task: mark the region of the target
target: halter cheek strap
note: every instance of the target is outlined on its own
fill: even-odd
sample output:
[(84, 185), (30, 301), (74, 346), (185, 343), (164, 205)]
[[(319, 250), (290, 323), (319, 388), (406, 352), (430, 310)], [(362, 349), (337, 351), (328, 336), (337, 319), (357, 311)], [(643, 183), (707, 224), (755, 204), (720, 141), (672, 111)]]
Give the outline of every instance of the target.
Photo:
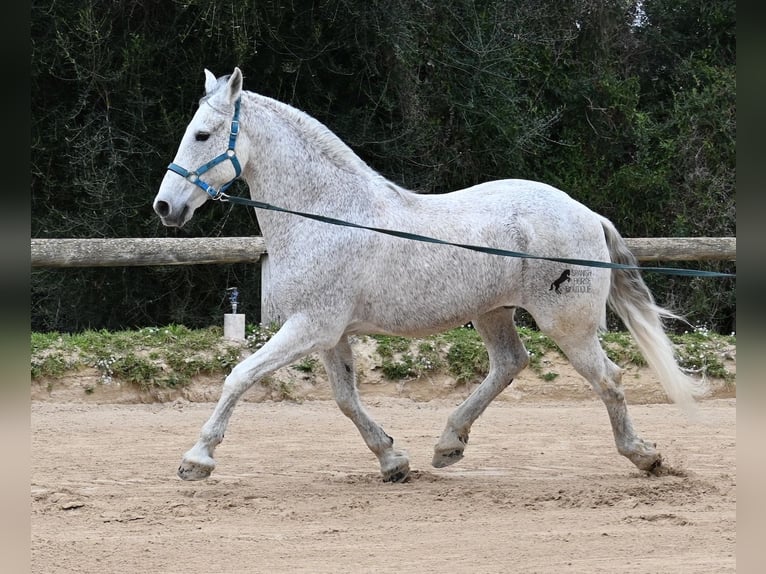
[[(225, 190), (241, 175), (242, 169), (236, 154), (235, 147), (240, 126), (239, 121), (241, 97), (235, 101), (235, 109), (231, 124), (229, 143), (226, 151), (194, 170), (190, 171), (175, 163), (169, 163), (167, 169), (185, 178), (190, 182), (204, 190), (212, 199), (216, 200), (221, 199)], [(235, 171), (235, 177), (223, 185), (218, 190), (199, 177), (217, 165), (227, 160), (231, 161)]]

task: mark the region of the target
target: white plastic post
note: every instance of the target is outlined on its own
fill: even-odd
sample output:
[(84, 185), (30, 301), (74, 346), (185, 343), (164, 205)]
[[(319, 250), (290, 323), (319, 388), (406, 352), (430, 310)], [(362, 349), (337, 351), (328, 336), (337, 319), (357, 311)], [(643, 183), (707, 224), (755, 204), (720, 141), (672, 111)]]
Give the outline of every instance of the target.
[(245, 314), (237, 314), (229, 313), (224, 315), (224, 338), (229, 340), (238, 341), (245, 341)]

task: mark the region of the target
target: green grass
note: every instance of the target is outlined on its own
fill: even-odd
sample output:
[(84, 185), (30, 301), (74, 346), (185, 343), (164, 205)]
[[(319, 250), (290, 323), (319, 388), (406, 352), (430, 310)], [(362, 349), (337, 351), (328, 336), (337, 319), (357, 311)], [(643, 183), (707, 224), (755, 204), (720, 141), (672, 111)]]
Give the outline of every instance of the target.
[(102, 383), (109, 383), (115, 379), (135, 384), (146, 389), (184, 386), (195, 376), (201, 374), (215, 374), (229, 371), (239, 361), (240, 350), (236, 346), (223, 343), (221, 327), (194, 330), (178, 325), (172, 325), (165, 327), (113, 332), (105, 331), (87, 331), (72, 334), (52, 333), (31, 333), (31, 379), (54, 378), (92, 366), (99, 371)]
[(489, 369), (489, 356), (478, 334), (474, 329), (460, 328), (447, 333), (445, 337), (449, 345), (446, 355), (446, 360), (450, 374), (454, 376), (457, 384), (469, 383), (487, 373)]
[(380, 369), (388, 379), (397, 380), (417, 378), (442, 366), (438, 350), (432, 341), (418, 340), (395, 336), (381, 335), (372, 335), (371, 337), (376, 343), (376, 351), (380, 358)]
[[(240, 360), (243, 350), (257, 351), (277, 330), (274, 326), (248, 325), (245, 344), (237, 344), (223, 340), (221, 328), (191, 329), (178, 325), (114, 332), (92, 331), (70, 334), (54, 333), (31, 333), (31, 379), (50, 381), (89, 367), (98, 369), (103, 383), (119, 380), (146, 389), (183, 387), (197, 376), (204, 375), (225, 377)], [(379, 335), (369, 336), (375, 343), (377, 365), (386, 378), (393, 380), (417, 379), (432, 373), (448, 373), (458, 385), (476, 383), (485, 376), (489, 368), (488, 354), (476, 330), (470, 327), (463, 327), (420, 339)], [(714, 334), (700, 328), (687, 333), (669, 336), (675, 345), (680, 365), (687, 371), (729, 381), (735, 380), (722, 358), (728, 347), (736, 345), (736, 337)], [(548, 357), (563, 355), (555, 343), (543, 334), (528, 328), (520, 328), (519, 333), (530, 356), (530, 369), (543, 380), (552, 381), (560, 375), (551, 369)], [(631, 336), (623, 332), (610, 332), (599, 335), (610, 359), (622, 366), (643, 366), (645, 362)], [(321, 367), (313, 355), (291, 365), (293, 369), (306, 373), (316, 373)], [(293, 394), (291, 388), (278, 389), (286, 398)]]
[(646, 362), (629, 333), (625, 332), (607, 332), (601, 334), (599, 337), (608, 357), (615, 363), (619, 365), (623, 365), (630, 364), (638, 366), (645, 366)]
[(733, 381), (734, 377), (726, 368), (721, 358), (723, 350), (727, 347), (736, 344), (736, 338), (734, 334), (727, 336), (713, 334), (704, 328), (698, 328), (680, 335), (671, 335), (670, 339), (676, 345), (679, 363), (683, 368), (696, 373), (702, 373), (711, 377), (723, 379), (727, 381)]
[(297, 363), (292, 366), (295, 370), (306, 373), (311, 373), (315, 371), (319, 362), (315, 357), (310, 355), (310, 356), (305, 357)]

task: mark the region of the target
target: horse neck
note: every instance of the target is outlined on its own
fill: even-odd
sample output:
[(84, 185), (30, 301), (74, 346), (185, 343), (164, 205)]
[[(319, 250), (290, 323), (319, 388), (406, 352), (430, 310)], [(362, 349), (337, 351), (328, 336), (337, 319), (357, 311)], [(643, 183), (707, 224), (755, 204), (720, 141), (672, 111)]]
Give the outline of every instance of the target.
[[(336, 136), (318, 121), (288, 105), (257, 94), (247, 93), (247, 99), (243, 104), (243, 126), (248, 132), (251, 148), (243, 174), (253, 198), (284, 208), (338, 218), (353, 216), (360, 224), (374, 221), (391, 194), (402, 190), (375, 172)], [(280, 234), (279, 222), (286, 219), (273, 213), (259, 212), (259, 219), (265, 235)]]

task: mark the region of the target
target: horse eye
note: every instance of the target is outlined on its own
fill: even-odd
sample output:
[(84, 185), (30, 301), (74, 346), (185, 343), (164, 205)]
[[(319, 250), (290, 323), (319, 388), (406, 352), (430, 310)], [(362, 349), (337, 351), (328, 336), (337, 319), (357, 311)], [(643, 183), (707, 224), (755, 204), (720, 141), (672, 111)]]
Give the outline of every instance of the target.
[(208, 132), (197, 132), (196, 136), (195, 137), (196, 141), (204, 142), (204, 141), (208, 140), (208, 139), (210, 135)]

